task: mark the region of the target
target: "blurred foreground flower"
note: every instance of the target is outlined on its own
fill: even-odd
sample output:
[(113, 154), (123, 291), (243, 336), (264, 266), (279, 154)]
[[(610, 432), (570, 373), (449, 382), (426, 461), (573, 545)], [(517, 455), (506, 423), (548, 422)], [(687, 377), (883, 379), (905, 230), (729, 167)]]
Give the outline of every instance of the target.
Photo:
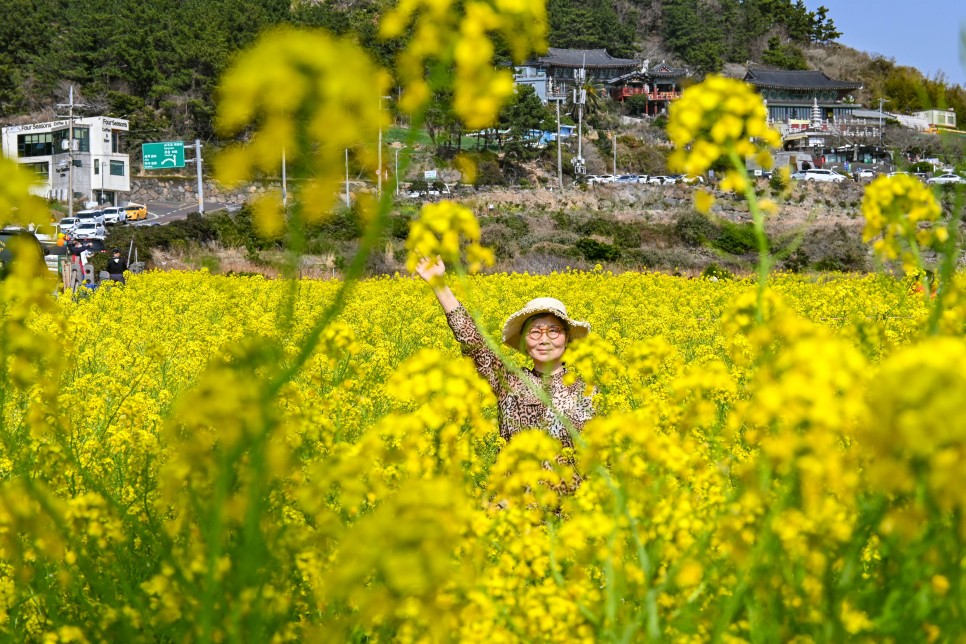
[(425, 109), (432, 97), (431, 79), (427, 81), (427, 68), (453, 70), (454, 84), (454, 109), (469, 129), (478, 129), (493, 124), (503, 103), (513, 91), (514, 85), (511, 72), (504, 68), (498, 69), (494, 63), (495, 42), (498, 37), (508, 44), (514, 61), (521, 64), (530, 53), (545, 51), (547, 26), (545, 3), (541, 0), (486, 1), (472, 0), (463, 4), (450, 0), (402, 0), (396, 7), (385, 15), (380, 26), (380, 34), (387, 39), (399, 39), (411, 29), (412, 39), (399, 55), (397, 65), (400, 81), (404, 88), (400, 105), (404, 112), (415, 115)]
[(45, 205), (41, 199), (29, 194), (29, 187), (36, 182), (37, 177), (31, 172), (20, 167), (17, 162), (0, 156), (0, 228), (9, 224), (37, 224), (46, 223), (49, 217)]
[[(748, 83), (717, 76), (709, 76), (704, 82), (686, 89), (680, 98), (670, 106), (667, 133), (676, 149), (669, 159), (669, 167), (678, 172), (699, 175), (704, 174), (720, 158), (735, 153), (742, 158), (757, 155), (756, 161), (763, 167), (770, 169), (772, 162), (768, 148), (778, 147), (781, 142), (779, 133), (767, 125), (767, 110), (761, 98)], [(736, 184), (733, 189), (740, 190), (742, 186)]]
[[(381, 98), (389, 88), (389, 75), (375, 65), (361, 48), (351, 41), (336, 38), (323, 32), (283, 28), (268, 33), (252, 48), (243, 53), (223, 78), (219, 90), (217, 128), (223, 136), (243, 134), (249, 127), (256, 130), (246, 143), (233, 145), (221, 153), (217, 165), (218, 179), (230, 185), (252, 179), (260, 173), (272, 175), (280, 170), (283, 152), (291, 167), (303, 166), (311, 177), (298, 190), (303, 215), (312, 222), (323, 218), (335, 202), (347, 155), (350, 150), (355, 162), (371, 172), (376, 172), (376, 151), (370, 143), (378, 138), (378, 130), (387, 124), (386, 112), (381, 109)], [(267, 232), (281, 230), (267, 222), (264, 206), (260, 210), (260, 228)]]
[(863, 233), (863, 241), (868, 242), (880, 236), (872, 245), (876, 255), (885, 260), (901, 260), (907, 273), (922, 269), (920, 248), (932, 248), (938, 250), (948, 237), (946, 226), (928, 226), (942, 215), (942, 210), (932, 191), (918, 179), (909, 175), (900, 174), (890, 177), (879, 177), (867, 187), (861, 204), (866, 223)]
[[(465, 251), (466, 261), (470, 273), (477, 272), (485, 265), (490, 266), (494, 261), (493, 251), (479, 244), (481, 233), (479, 223), (470, 210), (452, 201), (443, 201), (437, 204), (428, 204), (423, 206), (419, 219), (413, 222), (406, 244), (407, 252), (407, 269), (412, 272), (423, 257), (441, 257), (446, 264), (455, 266), (462, 263), (462, 252)], [(465, 248), (460, 247), (465, 241)]]

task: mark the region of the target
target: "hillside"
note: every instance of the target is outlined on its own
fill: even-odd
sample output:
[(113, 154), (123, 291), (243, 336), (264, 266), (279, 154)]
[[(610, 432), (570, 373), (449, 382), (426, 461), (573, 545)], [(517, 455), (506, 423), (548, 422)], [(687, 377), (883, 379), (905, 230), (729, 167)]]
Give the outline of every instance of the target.
[[(54, 117), (56, 104), (65, 100), (67, 84), (77, 85), (87, 113), (127, 117), (131, 122), (130, 148), (135, 150), (141, 141), (173, 137), (213, 139), (214, 90), (219, 76), (237, 52), (253, 42), (262, 31), (281, 24), (323, 27), (339, 34), (351, 34), (383, 64), (390, 66), (395, 50), (378, 40), (375, 27), (387, 0), (344, 0), (337, 2), (299, 0), (182, 0), (174, 5), (133, 0), (116, 0), (108, 5), (99, 0), (7, 0), (7, 16), (0, 26), (0, 120), (7, 124)], [(606, 47), (612, 54), (684, 64), (696, 73), (741, 69), (750, 62), (780, 68), (818, 68), (835, 77), (861, 81), (865, 88), (857, 100), (870, 105), (881, 96), (889, 99), (892, 110), (906, 111), (939, 105), (953, 107), (966, 123), (966, 95), (962, 88), (948, 89), (941, 81), (924, 79), (916, 70), (858, 52), (834, 41), (848, 42), (848, 34), (838, 34), (832, 11), (809, 11), (800, 0), (548, 0), (550, 45), (561, 47)]]

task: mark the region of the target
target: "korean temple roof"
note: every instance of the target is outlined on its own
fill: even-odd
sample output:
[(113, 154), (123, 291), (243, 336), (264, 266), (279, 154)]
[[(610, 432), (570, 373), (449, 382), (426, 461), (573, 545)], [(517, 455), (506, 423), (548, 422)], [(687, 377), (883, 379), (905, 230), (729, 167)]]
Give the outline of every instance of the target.
[(682, 78), (690, 75), (687, 69), (681, 68), (676, 68), (662, 63), (646, 71), (638, 70), (633, 71), (606, 81), (607, 84), (616, 84), (634, 81), (645, 81), (652, 78)]
[(682, 77), (690, 75), (687, 69), (673, 67), (662, 62), (662, 63), (653, 67), (648, 70), (648, 74), (655, 77), (674, 78)]
[(757, 87), (802, 90), (842, 90), (861, 89), (862, 85), (856, 82), (842, 81), (832, 79), (820, 71), (778, 70), (752, 69), (748, 71), (744, 79), (747, 82)]
[(641, 62), (631, 59), (614, 58), (604, 49), (564, 49), (550, 47), (547, 55), (538, 57), (538, 62), (547, 65), (578, 68), (584, 65), (589, 68), (623, 67), (640, 66)]

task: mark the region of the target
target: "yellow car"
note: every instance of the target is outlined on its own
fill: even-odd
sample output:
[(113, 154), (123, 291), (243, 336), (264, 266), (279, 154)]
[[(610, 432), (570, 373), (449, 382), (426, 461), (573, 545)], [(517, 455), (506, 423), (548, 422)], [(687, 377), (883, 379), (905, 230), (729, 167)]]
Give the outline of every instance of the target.
[(145, 205), (131, 203), (125, 207), (126, 219), (129, 221), (135, 221), (142, 220), (147, 218), (147, 210)]

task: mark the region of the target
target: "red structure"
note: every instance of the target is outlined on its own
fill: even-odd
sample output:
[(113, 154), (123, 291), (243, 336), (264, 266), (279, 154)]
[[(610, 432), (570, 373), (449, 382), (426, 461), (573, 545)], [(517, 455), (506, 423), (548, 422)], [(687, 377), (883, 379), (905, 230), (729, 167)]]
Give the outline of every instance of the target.
[(643, 95), (647, 97), (645, 112), (650, 115), (656, 115), (666, 112), (670, 102), (680, 97), (682, 89), (681, 82), (690, 75), (687, 69), (675, 68), (663, 62), (652, 69), (648, 68), (648, 61), (645, 61), (641, 69), (606, 81), (612, 99), (621, 102), (632, 96)]

